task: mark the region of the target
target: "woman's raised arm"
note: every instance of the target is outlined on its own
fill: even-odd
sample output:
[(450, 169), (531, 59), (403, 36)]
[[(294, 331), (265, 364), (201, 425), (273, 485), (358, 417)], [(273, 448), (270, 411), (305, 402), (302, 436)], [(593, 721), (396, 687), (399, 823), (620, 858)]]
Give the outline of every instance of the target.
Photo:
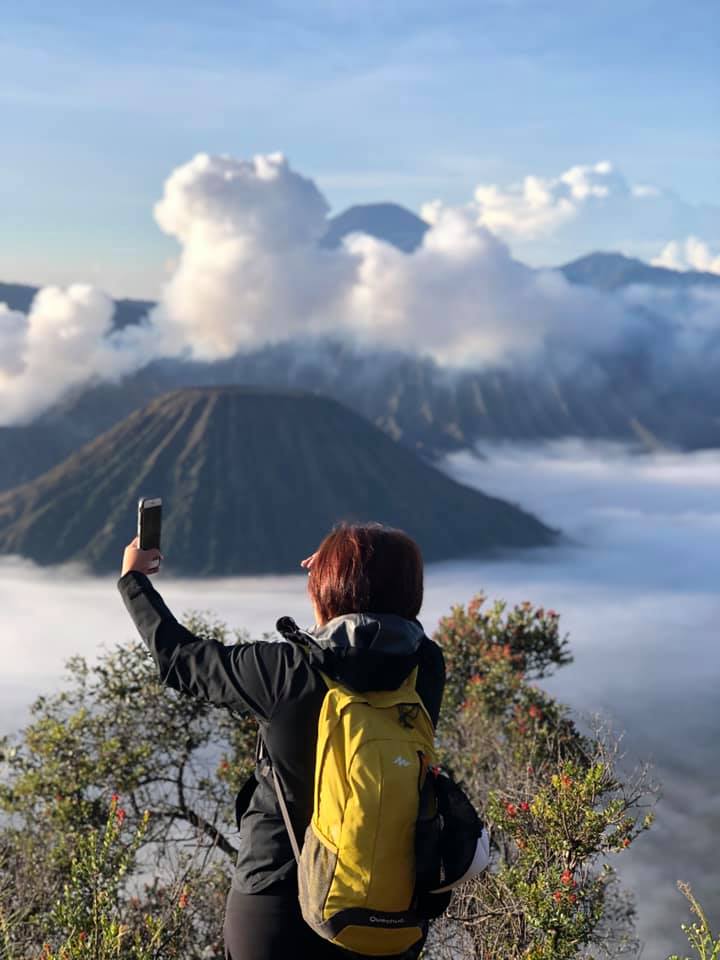
[(145, 574), (133, 569), (125, 573), (118, 582), (118, 589), (141, 637), (149, 649), (157, 665), (161, 681), (176, 690), (242, 712), (252, 712), (261, 721), (268, 721), (286, 684), (289, 654), (294, 652), (288, 643), (263, 641), (226, 645), (211, 638), (196, 636), (179, 623)]

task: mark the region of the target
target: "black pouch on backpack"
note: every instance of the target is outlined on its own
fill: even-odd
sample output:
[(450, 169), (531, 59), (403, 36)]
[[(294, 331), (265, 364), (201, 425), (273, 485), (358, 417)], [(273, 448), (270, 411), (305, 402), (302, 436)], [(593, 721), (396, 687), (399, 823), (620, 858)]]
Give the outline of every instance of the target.
[(421, 790), (419, 815), (416, 830), (416, 861), (417, 883), (416, 892), (417, 910), (430, 919), (442, 914), (449, 904), (453, 888), (481, 872), (487, 865), (487, 856), (481, 846), (481, 837), (487, 843), (482, 822), (473, 805), (463, 790), (447, 774), (436, 769), (429, 769)]
[(416, 866), (416, 908), (419, 914), (428, 919), (435, 919), (444, 913), (450, 902), (452, 891), (436, 895), (430, 892), (439, 886), (442, 878), (442, 863), (441, 842), (443, 825), (436, 794), (433, 774), (428, 771), (421, 790), (419, 813), (416, 829), (415, 844)]

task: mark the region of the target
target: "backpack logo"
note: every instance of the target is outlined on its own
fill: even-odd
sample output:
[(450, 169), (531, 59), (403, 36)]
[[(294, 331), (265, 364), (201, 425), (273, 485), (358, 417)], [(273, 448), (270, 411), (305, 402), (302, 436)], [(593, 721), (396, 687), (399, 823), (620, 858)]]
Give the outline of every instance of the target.
[(407, 767), (411, 766), (411, 762), (404, 757), (400, 755), (393, 760), (394, 765), (401, 767)]

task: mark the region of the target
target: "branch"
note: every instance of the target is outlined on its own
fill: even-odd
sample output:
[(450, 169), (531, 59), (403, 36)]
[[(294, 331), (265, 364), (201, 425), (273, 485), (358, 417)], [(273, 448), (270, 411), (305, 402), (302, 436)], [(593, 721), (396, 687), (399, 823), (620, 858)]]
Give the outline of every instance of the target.
[(235, 857), (238, 851), (217, 827), (188, 806), (185, 797), (185, 787), (183, 777), (184, 771), (188, 758), (187, 752), (180, 764), (176, 781), (178, 793), (178, 805), (182, 817), (193, 826), (199, 828), (213, 840), (213, 845), (217, 847), (230, 857)]

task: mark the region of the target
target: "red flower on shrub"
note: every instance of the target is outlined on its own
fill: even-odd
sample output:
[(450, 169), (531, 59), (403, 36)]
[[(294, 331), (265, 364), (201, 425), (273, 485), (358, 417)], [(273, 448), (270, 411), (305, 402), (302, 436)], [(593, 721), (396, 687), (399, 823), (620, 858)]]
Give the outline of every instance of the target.
[(575, 883), (572, 872), (567, 869), (561, 874), (561, 882), (566, 886), (575, 886)]
[(517, 815), (517, 808), (515, 804), (508, 802), (505, 806), (506, 811), (509, 817), (514, 817)]
[(528, 802), (524, 801), (522, 802), (521, 802), (519, 806), (521, 811), (523, 812), (527, 812), (530, 810), (530, 806)]
[(126, 817), (126, 812), (123, 808), (118, 808), (115, 813), (116, 818), (117, 822), (121, 825)]
[(553, 898), (556, 902), (560, 902), (562, 900), (563, 896), (563, 892), (559, 890), (556, 890), (553, 894)]
[(631, 843), (631, 839), (629, 837), (625, 837), (622, 841), (622, 847), (625, 848), (629, 847)]
[(534, 704), (531, 704), (528, 710), (528, 713), (531, 718), (538, 719), (542, 717), (542, 712), (538, 706)]

